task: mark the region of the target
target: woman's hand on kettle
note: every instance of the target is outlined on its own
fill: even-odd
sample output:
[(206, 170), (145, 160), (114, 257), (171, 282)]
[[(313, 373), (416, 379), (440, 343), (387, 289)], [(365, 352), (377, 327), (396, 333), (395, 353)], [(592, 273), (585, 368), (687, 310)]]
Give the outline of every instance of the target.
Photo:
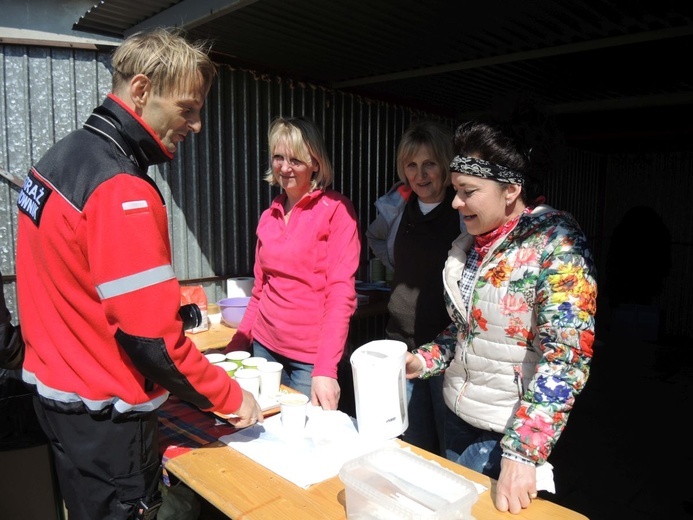
[(423, 371), (424, 367), (421, 358), (415, 355), (410, 352), (407, 352), (405, 361), (406, 373), (406, 378), (411, 379), (419, 377)]

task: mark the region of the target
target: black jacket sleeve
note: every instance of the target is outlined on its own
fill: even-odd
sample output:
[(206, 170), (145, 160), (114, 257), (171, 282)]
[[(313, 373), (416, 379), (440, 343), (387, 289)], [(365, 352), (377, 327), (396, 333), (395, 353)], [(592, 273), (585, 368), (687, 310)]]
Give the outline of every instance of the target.
[(21, 368), (24, 355), (24, 344), (19, 326), (15, 326), (10, 322), (11, 316), (6, 304), (2, 287), (2, 276), (0, 272), (0, 369), (15, 370)]

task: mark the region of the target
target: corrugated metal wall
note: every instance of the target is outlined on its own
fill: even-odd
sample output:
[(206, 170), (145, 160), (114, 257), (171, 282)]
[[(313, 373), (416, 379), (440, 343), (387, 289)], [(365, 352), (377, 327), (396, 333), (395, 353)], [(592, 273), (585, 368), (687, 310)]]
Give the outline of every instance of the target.
[[(411, 120), (427, 115), (407, 108), (394, 106), (287, 80), (223, 66), (205, 106), (203, 132), (187, 140), (172, 163), (149, 169), (167, 202), (171, 218), (170, 232), (174, 255), (174, 267), (179, 279), (204, 284), (210, 300), (221, 297), (225, 288), (221, 280), (230, 276), (251, 274), (257, 220), (276, 193), (261, 179), (268, 165), (267, 132), (270, 121), (277, 115), (304, 115), (312, 118), (322, 128), (335, 169), (334, 187), (353, 199), (363, 228), (374, 218), (373, 201), (395, 181), (394, 160), (396, 142)], [(0, 166), (21, 178), (52, 144), (72, 130), (79, 127), (110, 90), (109, 54), (86, 50), (5, 45), (0, 47)], [(0, 270), (5, 278), (5, 292), (11, 312), (17, 318), (15, 285), (16, 201), (17, 192), (4, 180), (0, 184)], [(362, 254), (365, 263), (368, 252), (364, 247)]]
[[(0, 166), (23, 180), (31, 165), (40, 158), (53, 143), (83, 122), (110, 89), (111, 75), (105, 64), (109, 62), (108, 55), (75, 49), (5, 45), (0, 47)], [(3, 178), (0, 182), (0, 267), (5, 283), (5, 295), (14, 319), (18, 319), (16, 308), (16, 290), (14, 281), (17, 210), (16, 206), (17, 190)]]
[[(203, 132), (186, 142), (172, 163), (149, 170), (168, 202), (175, 269), (179, 279), (203, 284), (211, 301), (223, 296), (225, 277), (251, 274), (257, 219), (276, 193), (261, 179), (267, 165), (266, 134), (270, 120), (277, 115), (304, 115), (313, 118), (322, 129), (336, 170), (334, 187), (351, 198), (359, 215), (362, 232), (375, 216), (374, 200), (388, 189), (396, 178), (394, 163), (396, 144), (409, 122), (427, 115), (413, 110), (271, 76), (223, 67), (205, 106)], [(596, 253), (601, 274), (611, 232), (627, 207), (649, 201), (666, 217), (673, 234), (676, 264), (663, 298), (667, 298), (666, 325), (669, 332), (693, 336), (690, 289), (692, 284), (684, 266), (691, 265), (691, 205), (682, 200), (672, 206), (669, 191), (681, 198), (691, 193), (691, 156), (620, 157), (570, 150), (563, 170), (547, 185), (548, 202), (577, 216)], [(109, 54), (86, 50), (9, 45), (0, 46), (0, 166), (23, 179), (31, 165), (58, 139), (79, 126), (110, 90)], [(0, 270), (5, 277), (5, 294), (14, 317), (18, 320), (15, 289), (16, 191), (6, 181), (0, 181)], [(654, 245), (645, 240), (635, 248), (642, 261)], [(685, 213), (685, 218), (669, 216), (674, 207)], [(365, 244), (361, 254), (364, 267), (369, 253)], [(365, 266), (358, 277), (366, 278)], [(671, 182), (653, 182), (667, 177)]]
[[(179, 277), (184, 279), (252, 275), (256, 227), (260, 214), (278, 192), (261, 179), (268, 167), (267, 132), (270, 121), (277, 115), (304, 115), (313, 119), (322, 129), (335, 170), (334, 187), (354, 201), (363, 229), (374, 217), (373, 201), (395, 181), (394, 158), (397, 139), (412, 119), (423, 115), (410, 110), (272, 77), (258, 77), (248, 72), (224, 67), (206, 105), (204, 130), (194, 139), (189, 141), (171, 164), (160, 169), (155, 177), (171, 207), (181, 210), (172, 212), (171, 233), (175, 257), (174, 264)], [(368, 252), (364, 248), (362, 255), (365, 264)]]

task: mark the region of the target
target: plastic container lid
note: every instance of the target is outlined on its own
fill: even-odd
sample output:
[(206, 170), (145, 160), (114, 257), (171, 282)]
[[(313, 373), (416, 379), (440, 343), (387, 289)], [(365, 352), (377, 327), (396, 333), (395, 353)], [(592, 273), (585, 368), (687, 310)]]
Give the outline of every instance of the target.
[(399, 448), (383, 448), (348, 462), (340, 469), (339, 477), (345, 485), (347, 518), (370, 518), (400, 520), (474, 520), (471, 511), (472, 506), (478, 499), (478, 493), (472, 482), (453, 472), (419, 456)]

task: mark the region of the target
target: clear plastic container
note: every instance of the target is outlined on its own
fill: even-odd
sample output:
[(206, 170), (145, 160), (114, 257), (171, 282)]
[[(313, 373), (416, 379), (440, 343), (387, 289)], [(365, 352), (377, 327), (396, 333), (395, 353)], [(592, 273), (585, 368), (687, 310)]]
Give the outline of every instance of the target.
[(347, 462), (340, 471), (339, 476), (345, 485), (347, 517), (351, 519), (408, 520), (475, 520), (470, 510), (478, 498), (478, 493), (472, 482), (449, 470), (401, 448), (384, 448)]

